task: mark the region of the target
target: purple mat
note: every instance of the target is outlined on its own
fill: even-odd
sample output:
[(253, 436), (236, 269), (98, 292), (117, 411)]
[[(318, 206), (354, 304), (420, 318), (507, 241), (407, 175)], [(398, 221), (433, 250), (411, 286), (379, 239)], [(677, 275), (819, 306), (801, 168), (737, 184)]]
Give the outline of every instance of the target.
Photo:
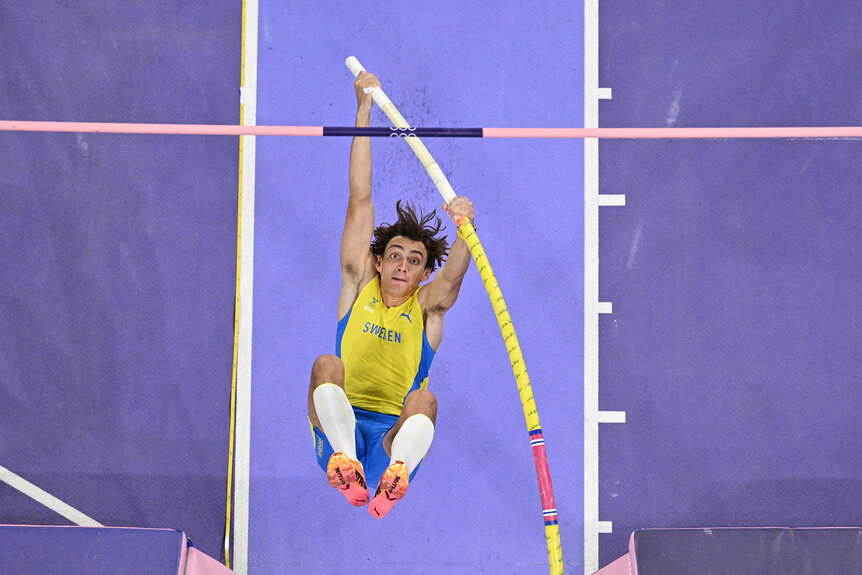
[(749, 573), (761, 575), (848, 575), (862, 573), (862, 528), (714, 528), (692, 529), (647, 529), (634, 532), (630, 537), (629, 553), (600, 570), (595, 575), (738, 575)]
[(0, 525), (0, 573), (22, 575), (52, 575), (89, 574), (131, 575), (146, 574), (171, 575), (227, 575), (234, 573), (215, 560), (194, 549), (184, 533), (178, 530), (107, 527), (37, 526)]

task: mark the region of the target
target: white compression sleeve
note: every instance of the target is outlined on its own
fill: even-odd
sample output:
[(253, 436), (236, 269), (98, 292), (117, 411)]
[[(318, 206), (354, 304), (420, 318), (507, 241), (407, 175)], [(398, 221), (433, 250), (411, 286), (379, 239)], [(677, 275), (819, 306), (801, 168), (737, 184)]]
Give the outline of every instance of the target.
[(393, 440), (391, 447), (391, 457), (390, 464), (396, 461), (403, 461), (407, 466), (408, 472), (412, 472), (425, 456), (432, 442), (434, 433), (434, 424), (425, 414), (416, 414), (406, 419)]
[(313, 393), (314, 406), (323, 431), (335, 452), (342, 452), (352, 459), (356, 460), (355, 429), (356, 422), (353, 410), (343, 389), (337, 385), (329, 383), (324, 383), (316, 388)]

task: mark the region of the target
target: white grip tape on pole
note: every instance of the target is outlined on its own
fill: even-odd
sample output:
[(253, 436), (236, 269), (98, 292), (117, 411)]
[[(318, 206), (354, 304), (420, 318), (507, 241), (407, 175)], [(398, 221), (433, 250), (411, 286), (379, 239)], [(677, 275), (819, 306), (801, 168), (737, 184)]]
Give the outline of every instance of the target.
[[(446, 203), (450, 202), (457, 196), (440, 168), (419, 138), (413, 136), (404, 138), (425, 168)], [(401, 128), (409, 128), (409, 125), (391, 101), (380, 88), (374, 88), (372, 95), (375, 102), (395, 126)], [(355, 57), (351, 56), (346, 59), (345, 63), (356, 78), (360, 72), (366, 70)]]
[[(386, 104), (391, 102), (381, 88), (375, 87), (372, 92), (372, 97), (375, 103), (382, 109)], [(355, 57), (351, 56), (346, 59), (345, 63), (354, 76), (357, 77), (361, 71), (365, 70), (359, 61)]]
[(375, 87), (372, 93), (372, 97), (375, 103), (381, 108), (390, 103), (391, 103), (390, 99), (386, 95), (380, 88)]
[(345, 63), (346, 65), (354, 76), (354, 77), (358, 76), (360, 72), (365, 70), (364, 68), (358, 60), (358, 59), (353, 56), (351, 56), (346, 59)]
[(404, 138), (424, 167), (446, 203), (450, 202), (457, 196), (442, 170), (436, 162), (421, 140), (417, 137), (408, 136)]
[(448, 204), (456, 197), (454, 190), (448, 181), (438, 164), (436, 162), (426, 167), (426, 169), (433, 182), (443, 197), (444, 201)]

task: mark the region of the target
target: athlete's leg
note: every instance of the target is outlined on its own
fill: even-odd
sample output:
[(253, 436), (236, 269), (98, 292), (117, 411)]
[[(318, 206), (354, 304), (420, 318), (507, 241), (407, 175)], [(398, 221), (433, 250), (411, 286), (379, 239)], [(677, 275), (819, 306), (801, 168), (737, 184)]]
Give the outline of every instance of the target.
[(408, 419), (415, 415), (422, 415), (430, 421), (432, 428), (436, 421), (437, 407), (437, 400), (433, 393), (427, 390), (416, 390), (407, 395), (400, 417), (386, 435), (383, 441), (383, 447), (388, 455), (393, 456), (392, 447), (395, 439)]
[(356, 426), (355, 415), (343, 388), (344, 382), (344, 365), (338, 357), (330, 355), (324, 355), (317, 358), (312, 369), (308, 403), (309, 417), (313, 425), (322, 430), (334, 451), (327, 465), (327, 476), (332, 486), (340, 489), (346, 498), (354, 505), (363, 505), (368, 502), (368, 493), (361, 464), (357, 461), (355, 432)]
[(383, 446), (391, 458), (391, 463), (401, 461), (407, 464), (410, 472), (421, 462), (430, 447), (433, 436), (434, 424), (436, 420), (437, 401), (432, 392), (425, 390), (416, 390), (407, 395), (401, 415), (384, 439)]
[(403, 498), (406, 493), (410, 474), (422, 460), (430, 447), (433, 437), (437, 405), (435, 396), (426, 390), (416, 390), (408, 395), (398, 421), (384, 438), (383, 447), (390, 456), (390, 464), (381, 478), (374, 498), (369, 505), (369, 512), (376, 517), (383, 517), (389, 512), (395, 502)]
[(343, 363), (339, 357), (332, 355), (321, 355), (315, 361), (312, 368), (308, 397), (308, 409), (309, 419), (313, 425), (319, 429), (323, 429), (322, 425), (317, 413), (314, 398), (314, 393), (317, 388), (324, 384), (333, 384), (339, 387), (343, 390), (344, 386), (344, 367)]

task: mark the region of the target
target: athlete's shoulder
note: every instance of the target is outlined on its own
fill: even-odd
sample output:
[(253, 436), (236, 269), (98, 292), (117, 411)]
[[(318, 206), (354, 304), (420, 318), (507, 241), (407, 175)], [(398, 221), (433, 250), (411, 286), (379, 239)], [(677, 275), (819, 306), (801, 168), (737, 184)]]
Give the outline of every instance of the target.
[(367, 294), (376, 291), (378, 300), (380, 299), (379, 276), (375, 274), (367, 277), (361, 282), (355, 286), (350, 286), (351, 289), (347, 289), (342, 283), (342, 290), (339, 295), (338, 308), (338, 319), (339, 321), (348, 315), (352, 309), (354, 309), (359, 301), (367, 296)]

